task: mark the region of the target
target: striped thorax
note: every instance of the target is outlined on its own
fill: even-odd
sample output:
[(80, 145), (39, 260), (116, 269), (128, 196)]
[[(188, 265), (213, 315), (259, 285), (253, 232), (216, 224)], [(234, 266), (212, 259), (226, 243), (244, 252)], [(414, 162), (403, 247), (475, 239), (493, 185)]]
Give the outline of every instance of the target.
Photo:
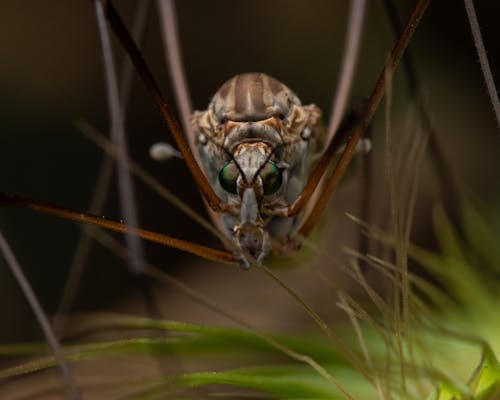
[(309, 174), (311, 161), (316, 151), (317, 140), (322, 132), (321, 111), (314, 105), (303, 106), (298, 98), (289, 88), (272, 77), (259, 73), (249, 73), (235, 76), (222, 85), (213, 98), (206, 111), (194, 113), (192, 120), (200, 158), (207, 176), (218, 196), (235, 210), (233, 215), (214, 215), (214, 222), (236, 243), (243, 268), (249, 268), (248, 255), (260, 261), (292, 235), (301, 217), (285, 218), (273, 215), (273, 210), (282, 208), (295, 200), (302, 190)]

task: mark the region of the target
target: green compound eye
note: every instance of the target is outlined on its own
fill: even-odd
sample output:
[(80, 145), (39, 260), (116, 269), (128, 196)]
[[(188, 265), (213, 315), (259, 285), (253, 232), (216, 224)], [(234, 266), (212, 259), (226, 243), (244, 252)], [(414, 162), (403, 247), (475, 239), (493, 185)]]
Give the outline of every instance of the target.
[(234, 161), (231, 161), (222, 168), (219, 173), (219, 181), (222, 187), (228, 192), (233, 194), (237, 194), (237, 180), (240, 172)]
[(281, 187), (283, 178), (282, 175), (282, 171), (278, 168), (276, 164), (270, 161), (261, 169), (260, 175), (263, 183), (263, 187), (264, 195), (271, 195), (278, 191)]

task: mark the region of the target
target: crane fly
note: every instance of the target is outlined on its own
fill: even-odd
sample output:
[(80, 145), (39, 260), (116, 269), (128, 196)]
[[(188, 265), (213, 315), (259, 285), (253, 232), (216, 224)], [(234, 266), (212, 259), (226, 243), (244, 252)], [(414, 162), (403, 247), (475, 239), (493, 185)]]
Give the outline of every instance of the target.
[[(206, 111), (194, 112), (191, 121), (191, 135), (186, 139), (143, 58), (111, 2), (103, 2), (103, 9), (109, 24), (127, 52), (168, 127), (182, 156), (205, 200), (214, 223), (221, 232), (226, 250), (213, 249), (89, 214), (77, 212), (62, 207), (12, 194), (1, 194), (1, 204), (25, 207), (64, 218), (88, 223), (112, 230), (136, 235), (144, 239), (180, 249), (213, 260), (232, 263), (237, 262), (246, 270), (255, 262), (262, 262), (271, 252), (284, 253), (300, 246), (300, 242), (310, 234), (355, 152), (356, 146), (370, 123), (385, 91), (386, 79), (398, 65), (426, 7), (427, 1), (420, 0), (417, 4), (391, 54), (362, 112), (337, 132), (326, 134), (322, 126), (321, 111), (314, 105), (303, 105), (291, 89), (276, 79), (263, 73), (246, 73), (235, 76), (222, 85), (213, 98)], [(332, 172), (328, 174), (336, 154), (342, 150)]]
[[(96, 0), (96, 9), (100, 7), (108, 22), (131, 59), (175, 141), (180, 154), (200, 191), (224, 249), (207, 247), (148, 230), (138, 228), (136, 224), (128, 224), (9, 193), (0, 193), (0, 204), (26, 208), (64, 218), (135, 236), (222, 263), (239, 264), (244, 270), (262, 263), (273, 253), (286, 254), (297, 249), (316, 225), (351, 160), (377, 109), (392, 75), (402, 57), (429, 1), (418, 0), (377, 81), (371, 95), (362, 106), (344, 117), (343, 122), (333, 112), (329, 117), (328, 129), (324, 127), (321, 109), (313, 104), (303, 104), (290, 86), (265, 73), (258, 72), (242, 73), (229, 78), (214, 94), (205, 111), (181, 112), (181, 123), (177, 122), (147, 65), (113, 5), (111, 1)], [(59, 364), (65, 364), (57, 348), (53, 352)], [(66, 376), (69, 386), (77, 387)]]

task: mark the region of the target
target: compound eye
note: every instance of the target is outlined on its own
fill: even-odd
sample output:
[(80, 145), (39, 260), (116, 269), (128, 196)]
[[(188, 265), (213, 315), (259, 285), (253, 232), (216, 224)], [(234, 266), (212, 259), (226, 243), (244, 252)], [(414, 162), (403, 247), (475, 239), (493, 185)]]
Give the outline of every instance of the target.
[(271, 195), (277, 192), (281, 188), (283, 178), (281, 169), (274, 163), (270, 161), (268, 161), (265, 166), (261, 169), (260, 175), (263, 185), (263, 189), (264, 195)]
[(234, 161), (231, 161), (222, 168), (219, 173), (219, 181), (222, 187), (228, 192), (232, 194), (237, 194), (237, 180), (240, 172)]

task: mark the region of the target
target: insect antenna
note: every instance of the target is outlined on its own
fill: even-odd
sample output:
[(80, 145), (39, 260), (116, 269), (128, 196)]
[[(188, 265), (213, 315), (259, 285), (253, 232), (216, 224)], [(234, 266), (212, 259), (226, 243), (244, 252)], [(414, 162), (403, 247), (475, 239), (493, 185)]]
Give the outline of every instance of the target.
[(280, 150), (289, 145), (302, 141), (302, 139), (295, 139), (297, 140), (292, 140), (285, 143), (282, 143), (272, 149), (272, 150), (266, 158), (265, 162), (261, 165), (254, 175), (252, 182), (253, 184), (258, 176), (262, 170), (270, 160), (273, 155)]
[(231, 161), (233, 161), (239, 171), (242, 178), (246, 180), (245, 175), (241, 167), (237, 161), (234, 156), (225, 146), (218, 143), (210, 137), (207, 137), (207, 140), (211, 142), (214, 145), (222, 150), (228, 157)]

